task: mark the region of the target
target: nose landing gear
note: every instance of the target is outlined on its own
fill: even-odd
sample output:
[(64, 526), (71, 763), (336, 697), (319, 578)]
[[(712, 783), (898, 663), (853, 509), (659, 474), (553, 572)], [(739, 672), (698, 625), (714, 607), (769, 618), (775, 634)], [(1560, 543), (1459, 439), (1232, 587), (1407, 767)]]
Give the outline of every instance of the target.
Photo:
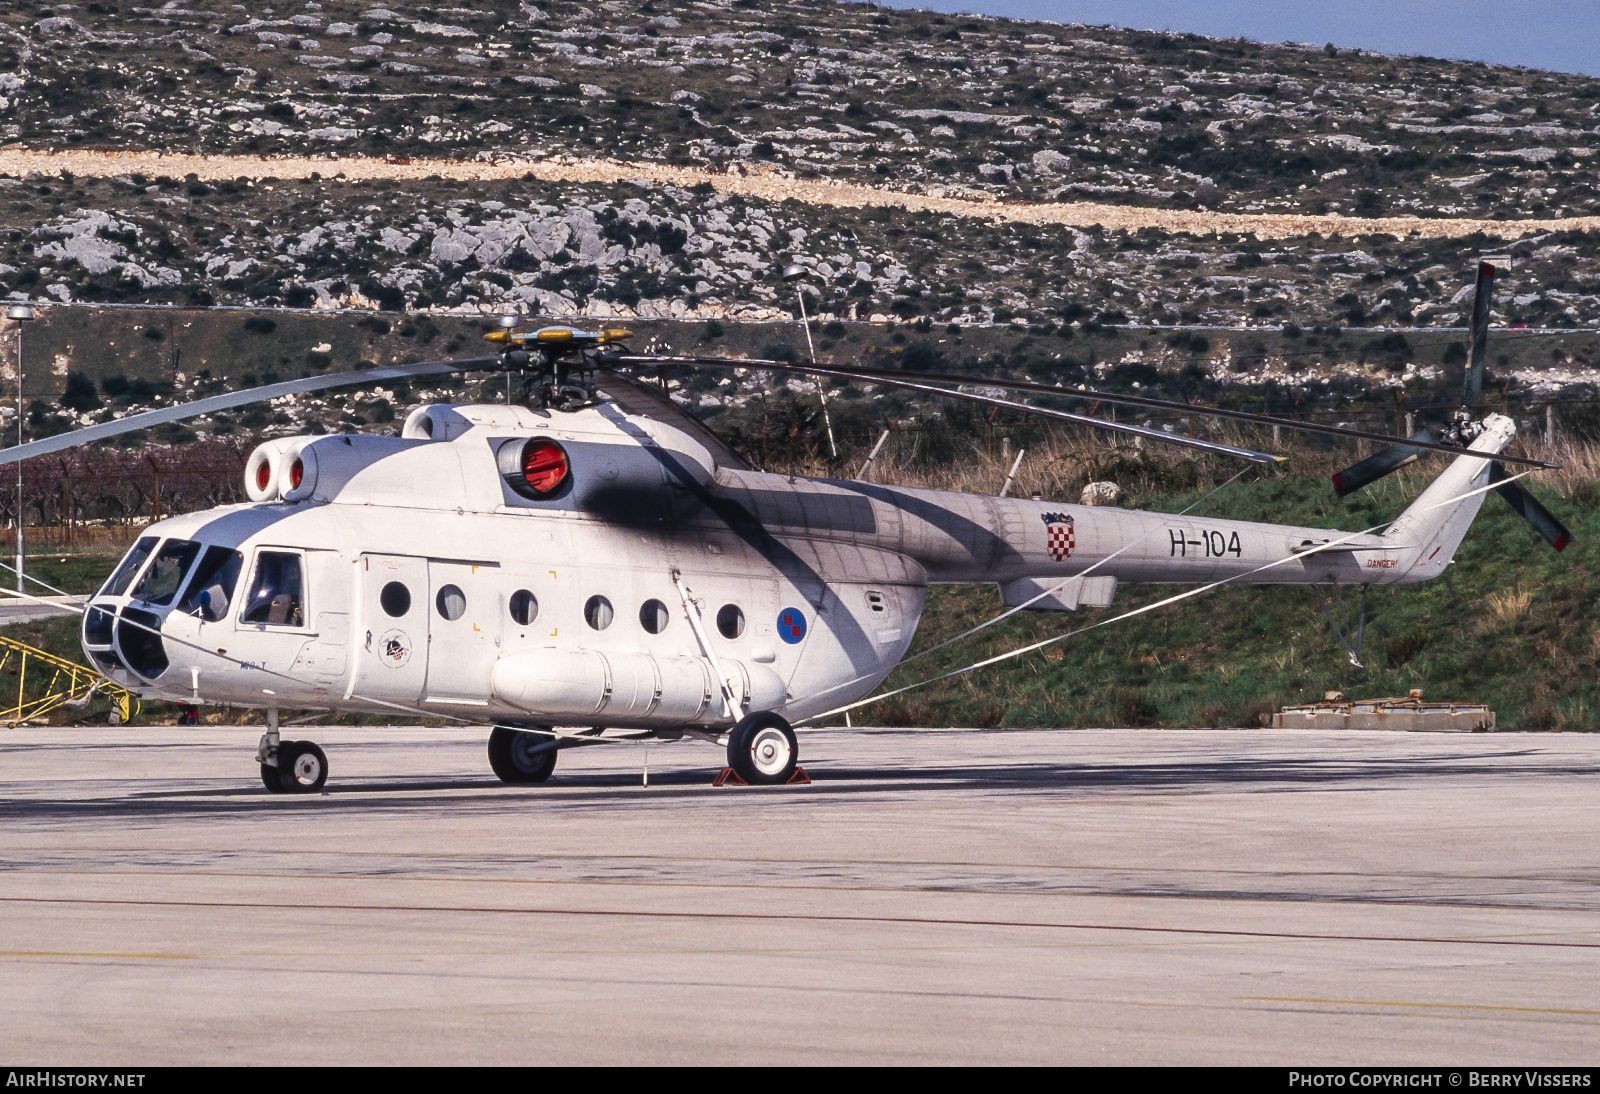
[(276, 708), (268, 713), (268, 729), (261, 739), (257, 757), (263, 784), (270, 793), (318, 793), (325, 787), (329, 769), (326, 755), (318, 745), (309, 741), (284, 741), (280, 739)]
[(326, 755), (316, 743), (307, 741), (284, 741), (277, 747), (275, 764), (264, 761), (260, 764), (261, 778), (267, 789), (274, 793), (318, 793), (324, 788), (329, 770)]
[(324, 752), (314, 742), (304, 741), (286, 742), (280, 746), (278, 771), (282, 790), (291, 793), (316, 793), (322, 790), (326, 782), (328, 771), (328, 764)]

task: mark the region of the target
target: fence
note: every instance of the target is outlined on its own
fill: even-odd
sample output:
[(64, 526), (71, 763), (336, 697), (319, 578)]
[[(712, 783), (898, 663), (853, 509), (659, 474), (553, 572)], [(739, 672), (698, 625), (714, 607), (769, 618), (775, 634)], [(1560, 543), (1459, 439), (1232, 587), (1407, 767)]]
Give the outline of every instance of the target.
[(242, 471), (251, 445), (244, 441), (205, 439), (178, 446), (119, 449), (93, 446), (23, 462), (20, 499), (16, 471), (13, 467), (0, 468), (0, 519), (5, 521), (4, 545), (15, 546), (15, 528), (21, 516), (29, 546), (63, 548), (124, 547), (144, 525), (167, 514), (189, 512), (243, 500)]

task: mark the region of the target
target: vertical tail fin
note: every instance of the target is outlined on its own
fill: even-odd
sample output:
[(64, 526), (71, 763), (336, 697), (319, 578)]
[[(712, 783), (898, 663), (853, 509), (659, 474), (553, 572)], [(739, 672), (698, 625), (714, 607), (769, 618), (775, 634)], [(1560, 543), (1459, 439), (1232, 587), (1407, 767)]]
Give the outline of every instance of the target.
[[(1420, 582), (1438, 576), (1449, 563), (1486, 498), (1486, 492), (1459, 497), (1488, 484), (1492, 463), (1489, 459), (1465, 455), (1458, 457), (1405, 511), (1384, 534), (1384, 538), (1415, 545), (1408, 565), (1402, 566), (1397, 581), (1403, 583)], [(1492, 455), (1504, 449), (1515, 436), (1515, 424), (1510, 418), (1492, 413), (1484, 419), (1482, 433), (1468, 446), (1471, 451)]]

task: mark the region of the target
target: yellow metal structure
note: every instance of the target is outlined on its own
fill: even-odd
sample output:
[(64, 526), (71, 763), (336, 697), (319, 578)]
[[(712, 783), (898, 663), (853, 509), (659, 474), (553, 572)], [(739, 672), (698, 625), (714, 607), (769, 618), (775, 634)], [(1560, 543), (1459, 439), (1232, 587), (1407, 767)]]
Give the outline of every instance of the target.
[[(18, 682), (14, 705), (0, 710), (0, 722), (11, 728), (23, 722), (44, 716), (61, 707), (84, 708), (98, 692), (111, 702), (113, 724), (127, 723), (140, 709), (139, 698), (132, 693), (104, 679), (98, 671), (15, 640), (0, 636), (0, 671), (11, 670), (14, 663)], [(35, 687), (30, 698), (29, 672), (35, 681), (45, 681), (42, 687)]]

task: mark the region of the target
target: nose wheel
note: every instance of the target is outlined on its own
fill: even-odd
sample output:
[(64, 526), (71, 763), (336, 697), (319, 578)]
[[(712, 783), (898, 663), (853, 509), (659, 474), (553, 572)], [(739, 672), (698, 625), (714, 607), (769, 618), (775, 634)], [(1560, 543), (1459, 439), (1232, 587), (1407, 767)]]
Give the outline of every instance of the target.
[(788, 782), (794, 775), (798, 760), (797, 738), (786, 720), (772, 712), (758, 712), (748, 715), (734, 726), (729, 735), (727, 744), (728, 764), (740, 778), (750, 785), (778, 785)]
[(267, 789), (274, 793), (318, 793), (324, 788), (328, 773), (328, 761), (322, 749), (312, 741), (284, 741), (277, 747), (277, 765), (262, 763), (260, 769), (262, 780)]

